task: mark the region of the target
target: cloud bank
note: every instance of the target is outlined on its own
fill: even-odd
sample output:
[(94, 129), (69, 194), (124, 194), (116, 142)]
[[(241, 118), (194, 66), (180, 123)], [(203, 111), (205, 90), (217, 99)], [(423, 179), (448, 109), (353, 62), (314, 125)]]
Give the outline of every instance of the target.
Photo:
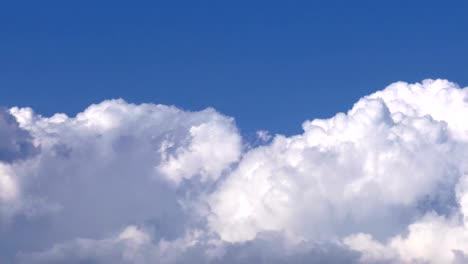
[(281, 135), (272, 136), (266, 131), (259, 131), (257, 143), (243, 140), (233, 118), (221, 114), (212, 109), (190, 112), (169, 106), (150, 104), (133, 105), (121, 100), (109, 100), (89, 107), (74, 118), (59, 113), (51, 117), (42, 117), (29, 108), (13, 108), (0, 111), (0, 263), (340, 263), (466, 263), (468, 259), (468, 122), (468, 90), (446, 80), (425, 80), (414, 84), (398, 82), (361, 99), (346, 113), (339, 113), (332, 118), (304, 121), (302, 134), (289, 137)]

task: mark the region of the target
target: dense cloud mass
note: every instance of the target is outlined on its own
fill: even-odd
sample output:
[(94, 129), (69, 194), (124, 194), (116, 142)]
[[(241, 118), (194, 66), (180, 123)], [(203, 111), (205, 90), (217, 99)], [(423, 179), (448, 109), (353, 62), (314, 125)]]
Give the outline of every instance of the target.
[(244, 142), (233, 120), (211, 109), (189, 113), (171, 106), (149, 104), (133, 105), (121, 100), (109, 100), (89, 107), (74, 118), (59, 113), (51, 117), (41, 117), (28, 108), (13, 108), (0, 112), (0, 263), (135, 263), (139, 264), (162, 263), (466, 263), (468, 259), (468, 110), (468, 90), (446, 80), (427, 80), (414, 84), (399, 82), (361, 99), (346, 113), (340, 113), (329, 119), (304, 121), (302, 134), (288, 137), (282, 135), (270, 136), (267, 131), (259, 131), (256, 142)]
[(0, 109), (0, 161), (8, 163), (17, 160), (21, 159), (25, 159), (34, 154), (39, 150), (32, 144), (32, 139), (28, 132), (20, 127), (14, 116), (13, 116), (5, 109)]

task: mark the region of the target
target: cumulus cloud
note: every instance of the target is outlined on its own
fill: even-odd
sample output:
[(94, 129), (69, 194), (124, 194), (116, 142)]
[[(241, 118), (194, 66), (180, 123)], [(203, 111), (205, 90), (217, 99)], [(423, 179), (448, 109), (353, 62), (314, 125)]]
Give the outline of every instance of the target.
[(135, 226), (129, 226), (116, 235), (100, 240), (79, 239), (57, 245), (46, 251), (19, 255), (19, 263), (37, 264), (72, 263), (108, 263), (139, 263), (143, 264), (160, 263), (207, 263), (218, 264), (225, 263), (229, 264), (248, 263), (359, 263), (359, 254), (347, 248), (343, 244), (331, 243), (291, 242), (281, 234), (275, 233), (260, 234), (256, 239), (241, 243), (232, 244), (207, 235), (203, 231), (197, 230), (190, 232), (179, 238), (171, 241), (161, 240), (157, 242), (151, 240), (152, 235)]
[(38, 152), (38, 148), (33, 144), (32, 139), (30, 135), (27, 130), (20, 128), (18, 123), (14, 117), (5, 109), (0, 109), (0, 161), (9, 163), (20, 159), (25, 159), (34, 154)]
[[(210, 202), (216, 215), (210, 224), (225, 239), (231, 241), (241, 241), (254, 238), (258, 231), (285, 230), (294, 234), (309, 237), (326, 237), (351, 233), (364, 230), (384, 237), (406, 226), (412, 218), (425, 211), (423, 202), (429, 201), (440, 204), (442, 212), (449, 210), (454, 196), (450, 188), (457, 182), (459, 171), (452, 158), (454, 150), (444, 123), (436, 121), (429, 117), (402, 117), (401, 121), (393, 118), (382, 100), (367, 99), (361, 102), (346, 115), (340, 115), (328, 120), (315, 120), (304, 125), (306, 133), (291, 138), (277, 137), (271, 145), (253, 150), (246, 154), (237, 168), (214, 194)], [(389, 229), (388, 224), (395, 221)]]
[[(239, 165), (210, 198), (209, 202), (213, 210), (208, 223), (224, 240), (234, 242), (254, 239), (260, 231), (284, 231), (294, 236), (309, 240), (338, 239), (351, 236), (347, 241), (352, 249), (365, 253), (366, 244), (371, 248), (372, 256), (382, 256), (384, 261), (392, 250), (374, 241), (399, 241), (398, 262), (429, 261), (451, 262), (455, 256), (454, 251), (465, 253), (468, 248), (463, 234), (455, 238), (449, 233), (458, 234), (466, 230), (465, 223), (459, 223), (453, 220), (459, 213), (466, 214), (460, 206), (464, 201), (457, 189), (466, 168), (466, 127), (468, 119), (467, 89), (461, 89), (452, 83), (441, 80), (434, 81), (428, 80), (420, 84), (396, 83), (381, 91), (361, 99), (347, 114), (340, 113), (331, 119), (305, 121), (303, 134), (291, 137), (277, 136), (270, 145), (254, 149), (245, 154)], [(437, 217), (428, 218), (430, 228), (417, 228), (425, 225), (414, 219), (424, 219), (429, 213), (448, 219), (452, 223), (436, 221)], [(447, 237), (446, 247), (437, 247), (439, 237), (426, 232), (436, 232)], [(432, 249), (420, 245), (426, 238), (434, 243)], [(413, 244), (423, 247), (425, 251), (409, 250)], [(363, 262), (382, 260), (377, 257), (368, 259), (364, 253)], [(394, 237), (407, 231), (411, 234), (406, 238)], [(362, 234), (354, 239), (352, 234)]]
[[(41, 153), (27, 160), (11, 164), (5, 164), (0, 167), (1, 198), (5, 208), (10, 209), (7, 214), (2, 212), (0, 219), (4, 224), (1, 233), (0, 249), (10, 247), (18, 251), (38, 251), (48, 245), (81, 237), (89, 239), (99, 239), (127, 225), (136, 224), (150, 225), (159, 230), (157, 235), (171, 239), (184, 233), (185, 227), (198, 220), (196, 214), (191, 213), (190, 205), (194, 195), (209, 187), (232, 163), (237, 161), (241, 155), (242, 143), (233, 119), (222, 115), (211, 109), (195, 112), (186, 112), (173, 107), (149, 104), (133, 105), (120, 100), (110, 100), (90, 107), (75, 117), (68, 117), (62, 114), (57, 114), (49, 118), (38, 116), (29, 108), (12, 108), (11, 112), (22, 128), (28, 131), (41, 148)], [(11, 251), (0, 255), (12, 254), (9, 258), (18, 253)]]
[(414, 84), (399, 82), (362, 98), (346, 113), (340, 113), (328, 119), (314, 119), (303, 123), (303, 133), (289, 137), (281, 135), (272, 136), (261, 130), (256, 134), (261, 143), (243, 142), (234, 120), (211, 109), (190, 113), (170, 106), (149, 104), (133, 105), (121, 100), (109, 100), (89, 107), (74, 118), (59, 113), (51, 117), (42, 117), (29, 108), (12, 108), (0, 118), (0, 224), (0, 262), (13, 263), (319, 263), (463, 263), (468, 257), (468, 129), (468, 90), (446, 80), (427, 80)]

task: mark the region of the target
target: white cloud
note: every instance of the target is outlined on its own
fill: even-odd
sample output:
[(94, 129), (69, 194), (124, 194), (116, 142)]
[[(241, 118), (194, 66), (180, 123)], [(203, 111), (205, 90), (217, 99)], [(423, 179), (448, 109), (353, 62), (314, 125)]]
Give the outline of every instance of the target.
[[(346, 115), (340, 114), (331, 119), (306, 122), (304, 134), (288, 138), (277, 136), (271, 145), (255, 149), (246, 154), (236, 169), (210, 199), (210, 203), (216, 216), (211, 218), (211, 227), (225, 239), (231, 241), (240, 241), (251, 239), (260, 231), (285, 231), (308, 238), (339, 236), (359, 231), (375, 232), (382, 238), (404, 228), (412, 218), (421, 213), (418, 207), (426, 200), (437, 202), (449, 207), (453, 187), (459, 176), (458, 164), (451, 157), (455, 155), (454, 143), (446, 129), (446, 124), (427, 117), (401, 116), (394, 118), (382, 100), (363, 99)], [(387, 228), (391, 222), (393, 228)]]
[[(0, 237), (10, 237), (1, 241), (0, 246), (10, 247), (17, 251), (37, 251), (51, 245), (81, 237), (88, 239), (99, 239), (125, 226), (135, 224), (150, 224), (159, 229), (158, 236), (171, 238), (183, 234), (190, 223), (198, 221), (189, 208), (195, 194), (210, 186), (241, 155), (242, 142), (232, 119), (224, 116), (211, 109), (195, 112), (186, 112), (173, 107), (149, 104), (133, 105), (120, 100), (110, 100), (90, 107), (72, 119), (60, 113), (48, 119), (37, 115), (30, 109), (12, 108), (11, 112), (17, 119), (21, 128), (28, 131), (41, 150), (39, 154), (28, 159), (5, 165), (0, 165), (0, 205), (2, 209), (0, 217), (6, 224), (0, 231)], [(33, 232), (30, 239), (24, 240), (26, 229)], [(14, 206), (16, 211), (7, 214), (3, 212)], [(18, 252), (5, 252), (13, 256)]]
[(39, 116), (28, 108), (13, 108), (3, 114), (5, 122), (0, 122), (0, 220), (0, 262), (13, 263), (175, 263), (407, 263), (422, 262), (437, 263), (464, 262), (468, 257), (468, 162), (468, 89), (444, 80), (426, 80), (418, 84), (396, 83), (358, 101), (348, 113), (340, 113), (329, 119), (304, 121), (304, 134), (287, 137), (279, 135), (272, 138), (266, 131), (259, 131), (258, 138), (264, 141), (261, 145), (246, 150), (233, 119), (209, 109), (198, 112), (187, 112), (170, 106), (147, 104), (135, 105), (119, 100), (110, 100), (91, 106), (75, 117), (57, 114), (49, 118)]
[(451, 263), (457, 260), (457, 258), (468, 258), (468, 223), (467, 219), (468, 215), (468, 204), (466, 203), (468, 196), (468, 175), (463, 175), (455, 188), (456, 189), (460, 211), (456, 212), (449, 216), (439, 215), (433, 212), (427, 214), (416, 222), (412, 223), (408, 226), (408, 231), (406, 235), (399, 234), (384, 242), (375, 241), (370, 234), (354, 234), (344, 239), (344, 242), (351, 248), (363, 253), (362, 260), (365, 262), (377, 261), (383, 259), (394, 260), (395, 262), (416, 263)]
[(14, 200), (16, 197), (18, 193), (17, 184), (15, 181), (11, 171), (8, 167), (7, 165), (1, 164), (0, 165), (0, 201), (8, 202), (10, 200)]
[[(18, 194), (18, 185), (12, 172), (8, 165), (2, 164), (0, 162), (0, 216), (5, 216), (5, 218), (9, 217), (14, 214), (17, 209), (18, 205), (15, 201), (16, 201)], [(0, 225), (2, 222), (0, 218)]]
[(361, 258), (364, 263), (382, 260), (390, 260), (401, 263), (452, 263), (456, 258), (457, 254), (467, 255), (468, 243), (468, 231), (464, 225), (452, 219), (447, 219), (441, 216), (429, 214), (422, 219), (408, 226), (408, 235), (398, 235), (392, 238), (386, 243), (382, 243), (373, 239), (369, 234), (354, 234), (344, 239), (345, 243), (352, 249), (362, 252), (363, 256)]
[[(304, 123), (304, 134), (291, 137), (276, 136), (271, 145), (254, 149), (245, 154), (239, 165), (208, 200), (214, 212), (209, 221), (211, 229), (220, 234), (223, 240), (235, 242), (254, 239), (258, 233), (268, 231), (284, 231), (293, 236), (309, 240), (339, 239), (361, 233), (366, 233), (380, 241), (385, 241), (405, 232), (407, 228), (418, 227), (418, 222), (412, 222), (431, 213), (452, 219), (457, 214), (459, 205), (467, 199), (456, 200), (457, 184), (467, 167), (466, 157), (468, 153), (466, 142), (466, 129), (468, 122), (467, 88), (461, 89), (453, 83), (441, 80), (433, 81), (428, 80), (420, 84), (396, 83), (383, 90), (362, 99), (346, 114), (341, 113), (330, 119), (308, 121)], [(400, 242), (400, 248), (409, 250), (408, 254), (395, 254), (410, 263), (413, 259), (450, 261), (454, 259), (454, 251), (467, 253), (468, 248), (461, 243), (464, 237), (452, 238), (451, 233), (466, 232), (466, 224), (460, 222), (454, 227), (443, 221), (435, 231), (447, 236), (446, 247), (427, 248), (422, 252), (411, 251), (409, 245), (420, 243), (419, 232)], [(392, 250), (370, 239), (367, 243), (373, 255), (387, 259)], [(430, 243), (438, 244), (439, 236), (428, 236)], [(360, 252), (360, 246), (352, 247)]]
[(337, 243), (322, 243), (292, 242), (277, 233), (262, 234), (254, 240), (242, 243), (232, 244), (218, 239), (199, 230), (192, 231), (174, 240), (169, 240), (152, 241), (148, 232), (139, 227), (129, 226), (118, 234), (102, 240), (79, 239), (56, 245), (46, 251), (24, 254), (20, 254), (17, 259), (19, 263), (34, 264), (85, 263), (89, 262), (94, 263), (111, 263), (115, 264), (134, 263), (143, 264), (166, 263), (208, 263), (217, 264), (224, 263), (228, 264), (241, 263), (355, 263), (359, 261), (358, 254)]
[(172, 141), (165, 141), (161, 150), (164, 157), (158, 168), (163, 174), (174, 182), (179, 183), (182, 179), (191, 177), (195, 175), (200, 175), (203, 180), (209, 179), (215, 180), (221, 175), (222, 171), (228, 167), (230, 163), (237, 160), (241, 151), (241, 141), (239, 136), (233, 127), (229, 124), (230, 120), (217, 120), (217, 122), (206, 123), (196, 126), (190, 127), (189, 132), (192, 139), (188, 146), (179, 147), (175, 150), (173, 155), (167, 153), (167, 150), (177, 144)]
[(272, 137), (268, 131), (264, 130), (258, 130), (256, 133), (258, 139), (259, 139), (264, 142), (268, 142)]
[(37, 147), (32, 143), (31, 138), (29, 134), (26, 130), (20, 128), (15, 118), (7, 111), (3, 109), (0, 109), (0, 162), (8, 163), (13, 162), (17, 160), (25, 159), (37, 153), (38, 151)]

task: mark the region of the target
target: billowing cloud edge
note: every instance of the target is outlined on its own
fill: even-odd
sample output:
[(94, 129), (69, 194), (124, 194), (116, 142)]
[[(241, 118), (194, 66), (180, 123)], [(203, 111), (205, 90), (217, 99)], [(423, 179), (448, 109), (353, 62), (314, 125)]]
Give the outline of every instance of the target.
[[(149, 104), (133, 105), (121, 100), (110, 100), (91, 106), (73, 118), (60, 114), (47, 118), (36, 115), (30, 108), (13, 108), (9, 110), (33, 149), (41, 149), (33, 155), (0, 162), (0, 212), (3, 252), (3, 258), (21, 263), (96, 263), (185, 263), (195, 259), (200, 263), (250, 263), (254, 262), (283, 263), (341, 263), (346, 262), (379, 263), (463, 263), (468, 256), (467, 205), (467, 178), (468, 90), (446, 80), (426, 80), (413, 84), (398, 82), (359, 100), (348, 113), (340, 113), (329, 119), (304, 121), (304, 134), (287, 137), (279, 134), (272, 138), (266, 131), (259, 131), (260, 147), (245, 148), (234, 120), (211, 109), (198, 112), (186, 112), (173, 107)], [(31, 231), (35, 239), (24, 239), (24, 229)]]

